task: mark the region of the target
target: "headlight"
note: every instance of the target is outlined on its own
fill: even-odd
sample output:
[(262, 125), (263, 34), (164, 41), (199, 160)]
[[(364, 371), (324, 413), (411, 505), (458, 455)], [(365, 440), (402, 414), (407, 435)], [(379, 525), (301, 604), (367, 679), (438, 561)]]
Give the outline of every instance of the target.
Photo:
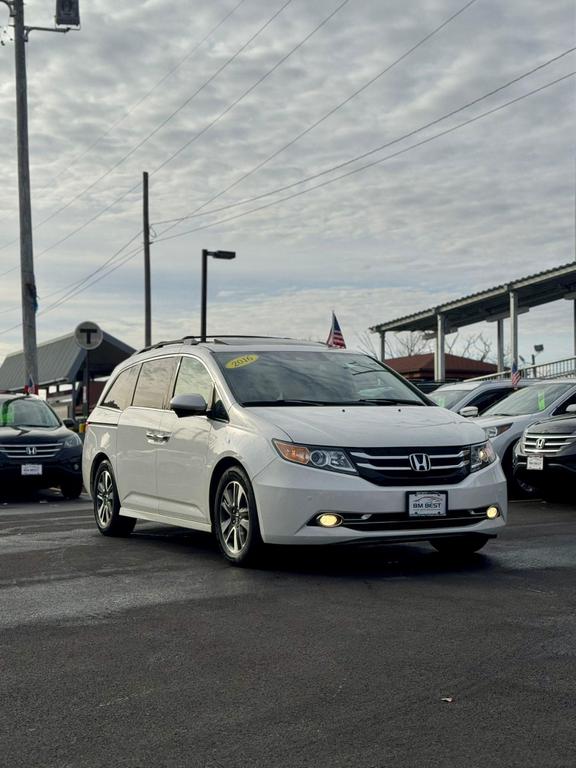
[(290, 462), (321, 469), (352, 474), (358, 473), (345, 452), (341, 449), (319, 448), (283, 442), (278, 440), (273, 440), (274, 445), (282, 458)]
[(512, 424), (505, 424), (497, 426), (485, 427), (484, 430), (485, 434), (488, 439), (492, 439), (502, 434), (511, 428)]
[(74, 433), (64, 440), (64, 447), (76, 447), (82, 444), (82, 440), (78, 435)]
[(487, 442), (471, 446), (471, 472), (478, 471), (488, 466), (496, 461), (496, 454), (490, 441)]

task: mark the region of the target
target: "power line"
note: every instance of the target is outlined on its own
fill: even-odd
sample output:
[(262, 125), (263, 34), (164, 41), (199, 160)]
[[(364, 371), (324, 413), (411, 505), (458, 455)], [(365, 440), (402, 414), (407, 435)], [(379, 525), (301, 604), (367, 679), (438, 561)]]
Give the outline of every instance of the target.
[(404, 154), (491, 115), (557, 84), (575, 75), (576, 70), (490, 110), (463, 122), (385, 157), (308, 188), (271, 202), (265, 205), (213, 222), (195, 228), (190, 230), (163, 238), (159, 238), (154, 242), (158, 243), (181, 237), (259, 212), (279, 204), (301, 196), (317, 189), (322, 188), (342, 179), (363, 171)]
[[(189, 218), (199, 213), (202, 209), (222, 196), (262, 168), (320, 125), (362, 93), (400, 63), (442, 30), (474, 4), (478, 0), (469, 0), (469, 1), (396, 59), (364, 83), (345, 99), (335, 106), (281, 147), (231, 183), (225, 188), (198, 207), (190, 214), (182, 219)], [(165, 234), (176, 226), (175, 222), (161, 234)]]
[[(278, 17), (294, 0), (285, 0), (281, 7), (272, 14), (264, 24), (260, 26), (240, 48), (231, 56), (192, 94), (174, 111), (115, 163), (107, 169), (107, 171), (65, 203), (35, 225), (34, 230), (39, 228), (57, 216), (94, 188), (155, 135), (212, 82)], [(83, 229), (106, 212), (141, 185), (137, 184), (122, 195), (98, 214), (64, 238), (43, 251), (38, 256), (59, 245)], [(15, 242), (11, 242), (0, 246), (0, 250)], [(164, 166), (164, 162), (157, 170)]]
[[(119, 249), (102, 264), (91, 273), (86, 276), (44, 296), (38, 296), (39, 300), (43, 301), (82, 284), (98, 273), (102, 270), (127, 248), (141, 235), (142, 231), (141, 229)], [(8, 314), (16, 310), (20, 309), (19, 305), (14, 305), (8, 308), (5, 308), (0, 311), (0, 315)]]
[[(113, 122), (84, 150), (70, 161), (67, 166), (60, 170), (48, 184), (43, 185), (40, 189), (44, 189), (50, 187), (74, 165), (90, 153), (93, 148), (115, 128), (125, 121), (143, 102), (151, 96), (154, 91), (180, 69), (194, 54), (247, 0), (240, 0), (187, 54), (173, 67), (167, 72), (144, 94), (126, 110), (122, 116)], [(19, 241), (15, 239), (0, 246), (0, 250)]]
[[(413, 130), (350, 159), (294, 182), (248, 198), (202, 212), (193, 213), (186, 216), (154, 222), (154, 226), (160, 226), (164, 224), (175, 224), (195, 218), (211, 215), (245, 205), (288, 190), (341, 169), (390, 147), (415, 135), (455, 115), (508, 88), (526, 78), (558, 61), (576, 50), (575, 46), (510, 80), (504, 84), (429, 122)], [(167, 228), (161, 235), (165, 234), (172, 228)]]

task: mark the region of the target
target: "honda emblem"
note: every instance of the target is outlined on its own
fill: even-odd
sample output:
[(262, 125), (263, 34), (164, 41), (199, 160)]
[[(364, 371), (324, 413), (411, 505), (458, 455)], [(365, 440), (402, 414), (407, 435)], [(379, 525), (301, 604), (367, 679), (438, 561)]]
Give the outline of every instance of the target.
[(428, 455), (423, 453), (419, 454), (414, 453), (409, 456), (410, 465), (415, 472), (427, 472), (431, 470), (431, 461)]
[(27, 446), (26, 449), (26, 454), (30, 456), (36, 455), (37, 451), (37, 450), (36, 446)]

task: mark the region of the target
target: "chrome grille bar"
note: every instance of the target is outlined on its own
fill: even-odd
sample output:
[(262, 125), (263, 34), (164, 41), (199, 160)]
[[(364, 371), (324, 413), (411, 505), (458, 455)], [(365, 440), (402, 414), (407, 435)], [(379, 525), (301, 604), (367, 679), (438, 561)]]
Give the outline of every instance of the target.
[(15, 459), (22, 459), (31, 460), (43, 458), (53, 458), (62, 448), (62, 443), (44, 443), (42, 444), (8, 444), (0, 445), (0, 451), (8, 457)]

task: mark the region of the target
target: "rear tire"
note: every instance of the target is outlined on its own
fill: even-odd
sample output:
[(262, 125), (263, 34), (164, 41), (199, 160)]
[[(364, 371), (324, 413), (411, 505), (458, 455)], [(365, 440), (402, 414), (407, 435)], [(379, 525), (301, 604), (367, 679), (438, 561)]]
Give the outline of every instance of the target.
[(94, 478), (92, 492), (95, 520), (100, 533), (105, 536), (128, 536), (134, 529), (136, 522), (135, 518), (122, 517), (119, 513), (120, 504), (115, 481), (110, 463), (102, 460), (97, 469)]
[(73, 500), (78, 498), (81, 494), (83, 488), (82, 479), (76, 479), (72, 480), (65, 481), (60, 484), (60, 490), (63, 497), (67, 500)]
[(490, 537), (477, 535), (479, 536), (466, 536), (434, 540), (430, 541), (433, 547), (440, 553), (444, 555), (457, 557), (473, 554), (483, 548)]
[(231, 467), (225, 471), (219, 481), (214, 501), (213, 520), (213, 527), (220, 552), (229, 563), (238, 566), (254, 565), (263, 548), (254, 494), (250, 481), (244, 470), (239, 467)]

